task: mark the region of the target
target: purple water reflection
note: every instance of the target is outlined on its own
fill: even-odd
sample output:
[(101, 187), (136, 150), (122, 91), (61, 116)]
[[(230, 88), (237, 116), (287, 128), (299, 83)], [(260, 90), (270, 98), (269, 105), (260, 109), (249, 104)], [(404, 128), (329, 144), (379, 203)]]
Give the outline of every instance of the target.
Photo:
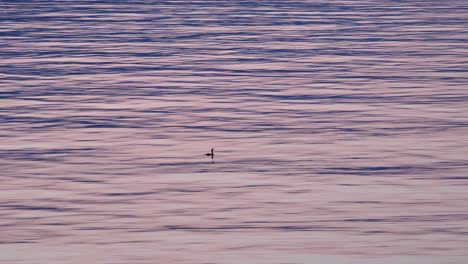
[[(0, 3), (0, 263), (417, 263), (463, 263), (468, 253), (467, 181), (468, 177), (468, 43), (468, 10), (464, 1), (358, 1), (271, 1), (133, 1), (122, 3), (99, 1)], [(217, 149), (214, 160), (203, 155), (212, 148)]]

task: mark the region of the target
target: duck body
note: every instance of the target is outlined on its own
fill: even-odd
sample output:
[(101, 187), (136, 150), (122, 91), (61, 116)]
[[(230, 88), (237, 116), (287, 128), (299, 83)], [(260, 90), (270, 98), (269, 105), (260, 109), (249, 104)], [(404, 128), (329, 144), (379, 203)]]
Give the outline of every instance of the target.
[(214, 149), (211, 149), (211, 153), (207, 153), (204, 155), (209, 156), (213, 159), (214, 157)]

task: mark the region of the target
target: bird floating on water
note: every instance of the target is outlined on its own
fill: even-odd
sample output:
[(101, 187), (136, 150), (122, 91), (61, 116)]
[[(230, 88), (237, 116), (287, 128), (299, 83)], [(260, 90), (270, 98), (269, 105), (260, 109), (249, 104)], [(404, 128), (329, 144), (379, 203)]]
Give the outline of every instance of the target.
[(204, 155), (209, 156), (213, 159), (214, 157), (214, 150), (212, 147), (211, 152), (212, 153), (207, 153)]

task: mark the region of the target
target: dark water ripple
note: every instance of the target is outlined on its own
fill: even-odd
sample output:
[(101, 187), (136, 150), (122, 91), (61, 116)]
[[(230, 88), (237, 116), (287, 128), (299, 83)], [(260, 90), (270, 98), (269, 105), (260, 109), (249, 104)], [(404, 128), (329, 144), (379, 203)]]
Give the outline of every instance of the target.
[[(468, 166), (468, 7), (465, 1), (291, 1), (1, 1), (0, 6), (0, 263), (312, 263), (464, 263), (467, 252), (468, 216), (466, 210)], [(202, 155), (215, 147), (215, 160)]]

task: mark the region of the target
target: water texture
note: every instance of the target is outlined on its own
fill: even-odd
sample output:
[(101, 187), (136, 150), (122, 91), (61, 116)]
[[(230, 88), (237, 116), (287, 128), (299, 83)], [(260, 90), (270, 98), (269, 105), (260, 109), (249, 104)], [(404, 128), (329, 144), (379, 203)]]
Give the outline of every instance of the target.
[[(468, 251), (468, 6), (465, 1), (292, 0), (248, 1), (111, 1), (0, 1), (0, 263), (93, 263), (435, 263), (465, 263)], [(203, 155), (214, 147), (215, 159)]]

